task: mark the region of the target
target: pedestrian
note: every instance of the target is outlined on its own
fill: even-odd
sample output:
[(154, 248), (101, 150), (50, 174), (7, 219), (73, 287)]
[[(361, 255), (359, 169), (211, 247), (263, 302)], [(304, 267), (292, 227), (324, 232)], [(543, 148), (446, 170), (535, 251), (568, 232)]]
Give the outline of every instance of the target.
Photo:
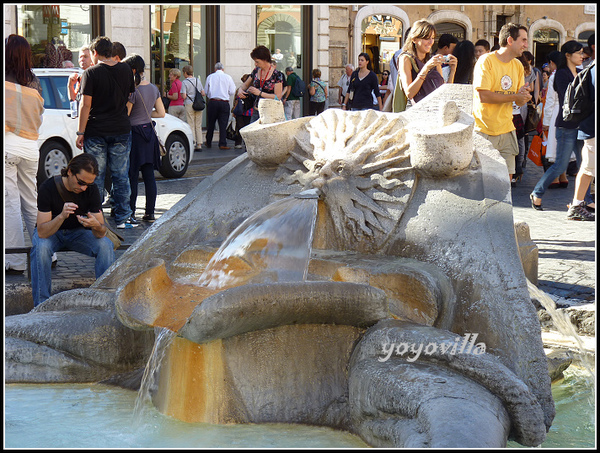
[[(5, 130), (4, 139), (5, 161), (5, 195), (4, 199), (5, 211), (5, 247), (24, 247), (23, 220), (31, 239), (34, 232), (37, 213), (36, 201), (37, 197), (36, 179), (38, 170), (39, 153), (37, 141), (42, 120), (44, 100), (41, 95), (42, 91), (39, 81), (32, 71), (32, 52), (29, 42), (23, 37), (12, 33), (5, 41)], [(5, 273), (10, 274), (23, 274), (26, 268), (26, 256), (22, 254), (7, 254), (5, 258)]]
[(136, 205), (138, 190), (138, 178), (141, 171), (145, 189), (145, 210), (142, 220), (148, 222), (155, 222), (155, 207), (157, 196), (157, 188), (154, 171), (160, 169), (160, 155), (159, 144), (152, 118), (163, 118), (166, 114), (158, 88), (144, 78), (145, 62), (141, 56), (134, 54), (124, 60), (132, 69), (136, 85), (136, 91), (129, 96), (128, 109), (132, 132), (129, 175), (131, 189), (130, 204), (132, 213), (131, 218), (135, 222)]
[(490, 52), (490, 44), (487, 40), (483, 39), (481, 39), (475, 42), (475, 57), (477, 61), (482, 55), (483, 55)]
[[(253, 106), (250, 104), (247, 109), (244, 104), (244, 100), (239, 97), (240, 86), (237, 91), (235, 97), (234, 106), (232, 110), (234, 112), (234, 116), (236, 120), (236, 128), (235, 149), (241, 149), (243, 146), (243, 139), (239, 131), (244, 127), (250, 124), (251, 119), (253, 111)], [(245, 81), (252, 76), (249, 74), (244, 74), (241, 78), (242, 83), (247, 82)], [(241, 104), (240, 107), (240, 113), (235, 113), (236, 111), (237, 104)], [(249, 101), (249, 98), (246, 100)]]
[[(575, 190), (573, 199), (568, 211), (567, 219), (572, 220), (582, 220), (586, 221), (595, 220), (595, 203), (592, 197), (590, 202), (586, 202), (586, 193), (595, 177), (595, 109), (593, 109), (591, 114), (579, 123), (578, 132), (578, 139), (584, 141), (584, 145), (582, 151), (582, 162), (575, 183)], [(592, 95), (595, 91), (595, 67), (590, 72), (593, 87), (591, 91)], [(592, 43), (591, 48), (594, 49), (596, 43)], [(588, 67), (595, 63), (594, 60)], [(592, 50), (593, 54), (595, 54), (595, 50)]]
[(337, 86), (341, 88), (339, 101), (340, 105), (344, 102), (344, 99), (347, 93), (349, 84), (350, 82), (350, 78), (354, 70), (354, 66), (351, 64), (347, 64), (344, 69), (344, 73), (338, 81)]
[(382, 73), (382, 78), (379, 87), (380, 93), (382, 94), (383, 98), (382, 102), (385, 106), (386, 101), (390, 95), (391, 93), (389, 89), (390, 89), (390, 71), (386, 70), (385, 69)]
[[(251, 95), (254, 107), (258, 107), (258, 103), (261, 98), (282, 100), (284, 75), (273, 67), (271, 63), (272, 59), (269, 49), (261, 44), (253, 49), (250, 55), (254, 61), (256, 66), (252, 72), (250, 78), (240, 87), (239, 96), (243, 99)], [(259, 113), (257, 108), (255, 108), (251, 118), (251, 122), (256, 121), (259, 117)]]
[[(435, 55), (447, 56), (453, 54), (453, 50), (457, 45), (459, 41), (454, 35), (446, 33), (440, 36), (438, 42), (438, 48)], [(453, 83), (453, 78), (450, 77), (452, 67), (445, 60), (442, 64), (442, 75), (445, 83)]]
[(207, 126), (205, 147), (211, 148), (212, 140), (215, 127), (215, 122), (218, 122), (219, 128), (219, 148), (222, 150), (227, 150), (231, 148), (227, 146), (227, 133), (226, 131), (230, 113), (230, 98), (235, 95), (236, 88), (232, 77), (224, 72), (224, 68), (222, 63), (218, 62), (215, 65), (215, 71), (207, 77), (205, 90), (208, 100), (206, 109), (207, 111)]
[(510, 182), (516, 170), (515, 158), (518, 154), (518, 146), (513, 117), (513, 104), (519, 107), (525, 104), (532, 98), (524, 81), (524, 66), (515, 58), (521, 55), (527, 47), (527, 28), (517, 24), (507, 23), (501, 29), (499, 35), (500, 49), (484, 55), (479, 58), (475, 66), (473, 86), (474, 88), (473, 115), (475, 119), (475, 130), (482, 136), (490, 141), (504, 159), (507, 167)]
[(201, 151), (202, 137), (202, 122), (203, 110), (194, 110), (193, 107), (194, 100), (197, 92), (202, 96), (206, 96), (200, 77), (194, 77), (193, 72), (193, 67), (190, 65), (185, 65), (182, 70), (185, 78), (182, 83), (182, 91), (184, 99), (184, 106), (186, 114), (186, 120), (192, 130), (194, 138), (194, 147), (197, 152)]
[(123, 44), (119, 42), (113, 41), (113, 44), (112, 57), (114, 61), (119, 62), (123, 61), (126, 57), (127, 52)]
[(129, 152), (131, 144), (131, 128), (127, 108), (128, 95), (135, 91), (135, 82), (129, 65), (112, 60), (112, 44), (109, 38), (101, 36), (95, 39), (90, 46), (90, 50), (94, 64), (83, 73), (81, 81), (82, 102), (81, 100), (76, 146), (97, 158), (98, 164), (96, 183), (103, 199), (106, 169), (110, 169), (114, 191), (114, 206), (115, 220), (119, 229), (130, 228), (138, 226), (131, 222), (129, 167)]
[(540, 101), (540, 97), (541, 83), (542, 77), (541, 70), (536, 67), (535, 68), (534, 57), (532, 53), (528, 51), (523, 51), (523, 58), (526, 60), (527, 64), (525, 71), (525, 79), (526, 83), (530, 82), (529, 83), (530, 92), (532, 93), (533, 99), (534, 104), (537, 105)]
[(443, 84), (442, 65), (447, 58), (450, 67), (449, 80), (453, 80), (457, 63), (457, 58), (450, 54), (446, 56), (437, 54), (432, 56), (431, 51), (434, 42), (436, 31), (435, 26), (430, 22), (424, 19), (416, 22), (412, 25), (406, 42), (403, 48), (403, 52), (399, 57), (399, 78), (407, 100), (407, 107), (418, 102)]
[(462, 84), (473, 84), (473, 79), (474, 67), (477, 60), (475, 56), (475, 45), (469, 40), (460, 41), (454, 48), (453, 53), (457, 60), (456, 72), (455, 73), (453, 83)]
[(284, 112), (287, 120), (301, 118), (301, 98), (293, 93), (293, 89), (296, 83), (300, 78), (289, 65), (285, 70), (287, 87), (283, 95), (284, 107)]
[(170, 82), (170, 88), (166, 94), (166, 97), (170, 100), (168, 108), (168, 113), (176, 117), (185, 122), (186, 122), (186, 113), (184, 105), (184, 99), (182, 95), (182, 81), (180, 79), (181, 75), (181, 71), (176, 68), (170, 69), (168, 77)]
[(572, 40), (565, 43), (561, 48), (561, 52), (565, 58), (563, 59), (554, 76), (554, 87), (558, 95), (559, 112), (555, 123), (556, 129), (556, 159), (554, 163), (543, 175), (534, 188), (530, 196), (532, 207), (536, 210), (542, 211), (542, 198), (549, 186), (554, 180), (557, 177), (567, 170), (571, 155), (574, 152), (578, 154), (577, 140), (579, 121), (564, 121), (562, 112), (562, 108), (566, 91), (569, 84), (575, 77), (579, 71), (576, 67), (581, 65), (583, 57), (583, 45), (577, 41)]
[(115, 259), (113, 244), (106, 236), (106, 228), (102, 211), (100, 191), (95, 181), (98, 175), (98, 162), (90, 153), (83, 153), (74, 157), (60, 175), (46, 180), (40, 187), (37, 203), (37, 226), (32, 237), (31, 262), (31, 281), (34, 306), (39, 305), (51, 296), (51, 265), (52, 255), (58, 250), (69, 250), (78, 252), (95, 258), (95, 275), (97, 279), (111, 266)]
[[(68, 95), (70, 101), (80, 101), (80, 84), (81, 76), (78, 72), (74, 72), (69, 76), (68, 83)], [(84, 70), (93, 65), (88, 44), (80, 47), (80, 51), (78, 61), (79, 67)]]
[[(556, 161), (556, 119), (561, 111), (559, 104), (558, 94), (554, 88), (554, 78), (557, 68), (561, 65), (561, 61), (566, 57), (559, 51), (554, 51), (547, 54), (548, 62), (548, 69), (550, 76), (548, 83), (543, 110), (542, 127), (543, 132), (546, 136), (546, 153), (542, 160), (545, 172)], [(562, 188), (568, 187), (568, 180), (566, 170), (554, 180), (548, 187), (549, 189)]]
[(309, 104), (309, 116), (317, 115), (321, 113), (325, 110), (325, 106), (328, 95), (328, 89), (327, 82), (321, 81), (321, 71), (318, 69), (313, 69), (312, 74), (312, 79), (308, 87), (308, 91), (310, 95)]
[(348, 91), (342, 104), (342, 109), (356, 111), (369, 109), (373, 109), (373, 95), (377, 98), (379, 111), (383, 109), (382, 97), (379, 88), (379, 81), (376, 75), (372, 70), (370, 56), (363, 52), (358, 55), (358, 69), (352, 73)]

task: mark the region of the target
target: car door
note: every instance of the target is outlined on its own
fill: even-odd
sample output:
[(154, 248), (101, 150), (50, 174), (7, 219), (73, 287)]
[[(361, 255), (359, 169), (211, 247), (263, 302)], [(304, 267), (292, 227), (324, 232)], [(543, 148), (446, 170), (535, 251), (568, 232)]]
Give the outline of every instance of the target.
[(82, 152), (75, 146), (78, 121), (70, 117), (70, 104), (67, 91), (68, 75), (38, 75), (41, 84), (45, 110), (38, 140), (38, 144), (40, 151), (40, 157), (38, 175), (38, 185), (49, 177), (59, 174), (61, 169), (65, 168), (70, 158)]

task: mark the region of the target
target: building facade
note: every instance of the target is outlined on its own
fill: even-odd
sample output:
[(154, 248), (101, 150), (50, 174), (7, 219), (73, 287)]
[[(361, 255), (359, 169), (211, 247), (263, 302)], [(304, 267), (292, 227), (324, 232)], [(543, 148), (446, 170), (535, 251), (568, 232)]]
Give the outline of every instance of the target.
[(559, 49), (564, 42), (575, 39), (585, 43), (590, 34), (595, 33), (595, 5), (578, 4), (516, 5), (396, 5), (386, 4), (346, 5), (342, 4), (320, 5), (289, 4), (281, 5), (234, 4), (216, 5), (150, 5), (128, 4), (90, 5), (10, 5), (4, 4), (5, 34), (17, 33), (29, 40), (34, 53), (34, 65), (41, 67), (61, 67), (67, 59), (76, 65), (80, 47), (101, 34), (123, 44), (129, 53), (137, 53), (144, 58), (151, 79), (163, 92), (167, 87), (169, 69), (192, 65), (203, 82), (218, 60), (239, 85), (243, 74), (250, 72), (254, 66), (249, 54), (257, 44), (267, 45), (277, 60), (279, 71), (291, 66), (304, 80), (309, 80), (312, 68), (319, 68), (330, 87), (330, 106), (338, 105), (337, 83), (347, 63), (355, 64), (360, 51), (373, 55), (374, 70), (379, 74), (388, 67), (392, 54), (402, 46), (404, 36), (413, 22), (423, 18), (435, 23), (438, 34), (452, 33), (460, 40), (487, 39), (493, 47), (500, 28), (507, 22), (521, 23), (529, 28), (529, 50), (535, 55), (536, 66), (541, 66), (550, 51)]

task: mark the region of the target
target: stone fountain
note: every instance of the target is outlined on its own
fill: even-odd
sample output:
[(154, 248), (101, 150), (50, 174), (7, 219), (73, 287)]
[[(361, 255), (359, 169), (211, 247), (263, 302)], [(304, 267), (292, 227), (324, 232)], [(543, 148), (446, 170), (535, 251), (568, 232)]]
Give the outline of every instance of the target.
[[(124, 382), (145, 365), (153, 345), (156, 327), (177, 331), (163, 363), (152, 401), (161, 412), (183, 420), (216, 423), (288, 422), (324, 425), (354, 432), (375, 447), (504, 447), (509, 438), (531, 447), (542, 443), (555, 414), (536, 310), (531, 302), (515, 236), (505, 162), (486, 140), (473, 133), (470, 86), (445, 85), (404, 114), (328, 110), (318, 116), (283, 122), (280, 102), (260, 101), (261, 119), (241, 130), (249, 151), (213, 174), (158, 220), (92, 287), (59, 293), (29, 313), (6, 318), (6, 382)], [(249, 217), (276, 202), (293, 198), (315, 200), (316, 219), (306, 280), (296, 281), (265, 274), (261, 259), (228, 261), (242, 275), (235, 283), (217, 287), (197, 283), (220, 244)], [(260, 239), (251, 244), (259, 258), (266, 245)]]

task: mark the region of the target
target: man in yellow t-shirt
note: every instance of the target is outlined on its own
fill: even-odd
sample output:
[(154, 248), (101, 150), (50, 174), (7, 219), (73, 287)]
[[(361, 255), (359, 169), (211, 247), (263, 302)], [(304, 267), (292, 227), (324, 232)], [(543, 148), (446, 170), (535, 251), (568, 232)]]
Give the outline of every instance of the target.
[(523, 51), (527, 50), (527, 31), (526, 27), (510, 23), (503, 26), (499, 33), (500, 47), (498, 51), (483, 55), (475, 65), (473, 86), (474, 90), (473, 115), (475, 119), (475, 130), (482, 136), (490, 141), (506, 161), (510, 180), (515, 172), (515, 157), (518, 153), (518, 146), (515, 128), (513, 124), (513, 103), (520, 107), (528, 102), (531, 98), (528, 88), (524, 81), (524, 68), (521, 62), (514, 58), (522, 56)]

